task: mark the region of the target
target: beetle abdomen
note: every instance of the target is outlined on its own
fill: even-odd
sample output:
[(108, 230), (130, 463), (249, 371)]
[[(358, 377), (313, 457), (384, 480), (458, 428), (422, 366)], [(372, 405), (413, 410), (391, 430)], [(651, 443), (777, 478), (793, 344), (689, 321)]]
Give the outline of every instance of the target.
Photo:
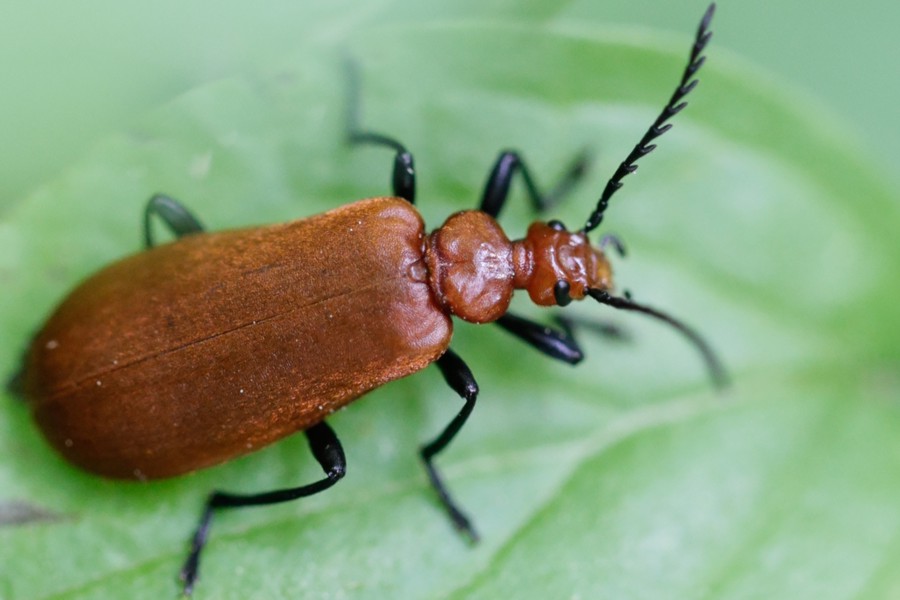
[(399, 199), (377, 198), (358, 202), (311, 218), (276, 226), (189, 236), (120, 261), (88, 279), (65, 300), (35, 339), (25, 369), (25, 389), (42, 430), (64, 456), (90, 471), (118, 478), (161, 478), (202, 468), (253, 450), (313, 424), (373, 388), (423, 368), (447, 350), (452, 329), (449, 317), (434, 303), (423, 258), (424, 225), (413, 207)]

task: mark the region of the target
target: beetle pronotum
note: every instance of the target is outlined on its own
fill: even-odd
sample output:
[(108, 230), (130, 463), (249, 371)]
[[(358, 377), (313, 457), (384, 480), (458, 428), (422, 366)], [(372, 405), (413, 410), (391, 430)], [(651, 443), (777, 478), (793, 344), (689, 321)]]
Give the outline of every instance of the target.
[[(431, 483), (456, 528), (472, 539), (477, 537), (471, 522), (453, 500), (433, 461), (456, 435), (474, 408), (479, 387), (465, 362), (449, 348), (453, 316), (475, 323), (495, 322), (547, 356), (574, 364), (583, 356), (569, 329), (554, 329), (508, 312), (514, 289), (524, 289), (538, 306), (563, 306), (586, 297), (611, 307), (644, 313), (674, 326), (699, 349), (717, 384), (725, 382), (722, 368), (706, 342), (690, 327), (664, 313), (612, 292), (611, 266), (600, 245), (592, 247), (588, 235), (600, 225), (610, 199), (682, 108), (704, 58), (701, 54), (711, 37), (712, 4), (702, 19), (682, 79), (657, 119), (614, 173), (582, 228), (571, 233), (558, 221), (534, 222), (522, 240), (510, 241), (495, 220), (506, 201), (512, 179), (519, 173), (536, 208), (541, 209), (564, 193), (584, 170), (584, 158), (577, 159), (553, 192), (542, 195), (518, 152), (502, 152), (490, 172), (478, 210), (458, 212), (429, 235), (415, 207), (415, 174), (412, 155), (394, 138), (360, 129), (353, 103), (347, 119), (349, 143), (382, 145), (394, 150), (393, 196), (362, 200), (320, 215), (280, 225), (208, 234), (180, 203), (160, 194), (149, 200), (144, 217), (147, 250), (105, 268), (80, 285), (62, 303), (36, 336), (26, 356), (20, 383), (41, 429), (61, 455), (84, 469), (110, 478), (149, 479), (170, 477), (207, 467), (259, 448), (301, 430), (326, 477), (308, 485), (249, 495), (215, 491), (210, 495), (181, 573), (186, 594), (193, 589), (212, 516), (219, 509), (283, 502), (324, 491), (344, 476), (346, 462), (340, 442), (324, 418), (376, 387), (436, 364), (450, 387), (464, 399), (463, 407), (438, 436), (420, 450)], [(168, 225), (179, 239), (155, 246), (150, 223), (155, 215)]]

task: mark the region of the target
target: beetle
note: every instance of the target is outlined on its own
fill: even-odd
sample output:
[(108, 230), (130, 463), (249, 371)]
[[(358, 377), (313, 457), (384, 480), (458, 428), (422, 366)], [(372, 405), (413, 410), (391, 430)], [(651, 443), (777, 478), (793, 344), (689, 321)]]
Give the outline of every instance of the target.
[[(20, 384), (41, 430), (58, 452), (77, 466), (107, 478), (144, 480), (166, 478), (208, 467), (255, 450), (301, 430), (326, 477), (306, 485), (249, 495), (215, 491), (209, 495), (181, 573), (184, 594), (192, 593), (214, 512), (222, 509), (282, 502), (322, 492), (344, 477), (347, 463), (339, 440), (324, 419), (374, 388), (436, 364), (448, 384), (465, 404), (438, 436), (419, 450), (431, 484), (455, 527), (472, 540), (478, 539), (472, 523), (451, 496), (433, 461), (458, 433), (475, 406), (479, 386), (467, 364), (450, 347), (453, 316), (474, 323), (495, 323), (546, 355), (575, 365), (583, 356), (570, 327), (552, 328), (508, 312), (514, 289), (524, 289), (537, 306), (562, 306), (587, 297), (615, 308), (645, 313), (673, 326), (698, 348), (717, 386), (725, 383), (724, 369), (706, 341), (691, 327), (661, 311), (613, 293), (612, 270), (603, 246), (610, 244), (622, 251), (620, 241), (609, 236), (594, 246), (588, 235), (600, 225), (611, 197), (686, 103), (711, 35), (712, 3), (702, 18), (680, 83), (656, 120), (613, 174), (582, 228), (570, 232), (560, 221), (533, 222), (523, 239), (511, 241), (496, 222), (515, 176), (522, 178), (534, 207), (542, 209), (564, 194), (584, 171), (585, 158), (578, 157), (552, 193), (542, 194), (518, 152), (502, 151), (490, 172), (478, 209), (455, 213), (430, 235), (414, 205), (416, 176), (412, 154), (397, 139), (360, 128), (356, 103), (348, 102), (347, 137), (349, 143), (382, 145), (395, 152), (391, 196), (361, 200), (320, 215), (281, 224), (208, 234), (182, 203), (158, 194), (147, 203), (143, 223), (147, 250), (108, 266), (83, 282), (59, 306), (32, 341), (24, 362)], [(151, 226), (157, 217), (175, 233), (175, 241), (156, 246)]]

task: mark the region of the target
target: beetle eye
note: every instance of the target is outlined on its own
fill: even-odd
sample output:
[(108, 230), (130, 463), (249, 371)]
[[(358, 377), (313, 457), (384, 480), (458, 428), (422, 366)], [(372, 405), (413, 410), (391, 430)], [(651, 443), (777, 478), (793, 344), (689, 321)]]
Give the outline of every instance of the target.
[(567, 231), (564, 225), (561, 221), (554, 219), (555, 220), (550, 220), (547, 224), (549, 227), (557, 231)]
[(570, 295), (570, 286), (567, 281), (559, 280), (554, 286), (554, 297), (557, 304), (562, 307), (571, 303), (572, 299)]

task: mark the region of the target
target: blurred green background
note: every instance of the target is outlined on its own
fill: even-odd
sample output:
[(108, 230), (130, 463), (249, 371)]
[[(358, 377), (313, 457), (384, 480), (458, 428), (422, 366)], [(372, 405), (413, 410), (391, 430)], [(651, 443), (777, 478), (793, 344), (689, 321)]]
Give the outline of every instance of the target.
[[(85, 151), (106, 134), (125, 128), (150, 108), (202, 82), (239, 72), (249, 72), (283, 54), (303, 31), (309, 3), (283, 0), (258, 3), (212, 3), (166, 0), (149, 3), (113, 3), (89, 0), (75, 4), (43, 1), (27, 3), (4, 2), (0, 10), (0, 72), (4, 88), (0, 100), (0, 206), (16, 200)], [(716, 53), (726, 48), (759, 64), (834, 109), (859, 135), (862, 145), (898, 181), (893, 165), (900, 163), (900, 138), (897, 134), (900, 81), (897, 71), (899, 3), (883, 0), (858, 3), (793, 0), (741, 2), (720, 1), (715, 30)], [(646, 25), (684, 33), (684, 27), (705, 7), (705, 1), (673, 2), (638, 0), (581, 0), (553, 4), (562, 16), (583, 15), (613, 23)], [(449, 2), (462, 15), (470, 4), (482, 9), (530, 7), (534, 2)], [(348, 11), (358, 13), (362, 19), (391, 1), (344, 2)]]
[[(433, 369), (388, 387), (335, 418), (354, 463), (342, 494), (222, 520), (208, 564), (203, 598), (297, 597), (345, 597), (548, 598), (547, 590), (573, 590), (569, 597), (900, 598), (896, 564), (900, 557), (900, 423), (895, 222), (900, 211), (894, 194), (854, 159), (871, 160), (895, 188), (899, 178), (889, 168), (900, 156), (893, 109), (900, 97), (892, 62), (900, 7), (881, 1), (862, 6), (720, 1), (703, 85), (646, 172), (628, 183), (631, 201), (617, 205), (615, 226), (638, 251), (622, 262), (621, 278), (709, 332), (737, 379), (733, 397), (716, 398), (698, 376), (695, 359), (651, 324), (634, 323), (638, 343), (615, 348), (590, 339), (592, 366), (574, 371), (523, 351), (506, 338), (460, 327), (454, 344), (475, 365), (489, 400), (444, 461), (459, 493), (477, 512), (486, 542), (470, 552), (436, 515), (411, 449), (455, 407)], [(413, 26), (371, 56), (363, 56), (372, 126), (400, 122), (420, 161), (428, 223), (469, 200), (497, 146), (477, 140), (486, 131), (529, 152), (542, 174), (555, 172), (585, 135), (600, 153), (593, 190), (613, 163), (606, 149), (628, 147), (669, 85), (706, 2), (499, 0), (339, 0), (322, 7), (309, 2), (112, 4), (88, 0), (77, 5), (43, 2), (0, 7), (1, 127), (0, 209), (30, 197), (0, 223), (0, 276), (13, 284), (1, 303), (6, 367), (49, 305), (79, 276), (137, 246), (135, 215), (146, 195), (158, 188), (178, 192), (213, 228), (314, 212), (383, 188), (385, 161), (345, 149), (337, 137), (339, 75), (331, 57), (310, 61), (311, 48), (334, 48), (362, 22), (373, 44), (395, 33), (385, 22), (493, 23), (441, 33)], [(203, 494), (213, 486), (255, 490), (297, 478), (298, 459), (307, 479), (315, 473), (300, 436), (245, 459), (183, 479), (131, 487), (96, 479), (53, 459), (20, 404), (0, 412), (0, 522), (23, 499), (76, 518), (0, 530), (0, 598), (170, 598), (184, 540)], [(554, 32), (555, 19), (577, 28), (634, 27), (634, 35), (584, 42)], [(215, 147), (217, 167), (207, 178), (172, 165), (197, 167), (197, 148)], [(312, 37), (292, 79), (279, 79), (281, 64)], [(538, 27), (509, 31), (490, 19), (498, 14)], [(775, 85), (733, 57), (742, 56), (774, 74)], [(519, 232), (524, 206), (504, 215)], [(409, 82), (392, 65), (415, 63)], [(540, 102), (527, 101), (527, 85), (540, 86)], [(490, 358), (515, 355), (513, 367)], [(249, 134), (234, 143), (232, 129)]]

